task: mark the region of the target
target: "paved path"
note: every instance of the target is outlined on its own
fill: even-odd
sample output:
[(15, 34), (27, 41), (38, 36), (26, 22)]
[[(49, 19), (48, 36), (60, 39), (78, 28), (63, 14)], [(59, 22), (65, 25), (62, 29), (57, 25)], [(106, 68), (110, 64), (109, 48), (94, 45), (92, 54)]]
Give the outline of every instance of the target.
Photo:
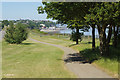
[[(82, 61), (84, 62), (84, 60), (77, 54), (79, 53), (74, 50), (68, 47), (66, 47), (54, 44), (43, 42), (30, 38), (31, 40), (36, 42), (49, 45), (57, 47), (64, 51), (64, 53), (65, 53), (63, 58), (65, 62), (66, 67), (72, 72), (78, 76), (78, 78), (112, 78), (112, 77), (108, 75), (104, 72), (101, 70), (100, 70), (94, 66), (88, 63), (83, 64)], [(110, 80), (112, 79), (107, 79)]]

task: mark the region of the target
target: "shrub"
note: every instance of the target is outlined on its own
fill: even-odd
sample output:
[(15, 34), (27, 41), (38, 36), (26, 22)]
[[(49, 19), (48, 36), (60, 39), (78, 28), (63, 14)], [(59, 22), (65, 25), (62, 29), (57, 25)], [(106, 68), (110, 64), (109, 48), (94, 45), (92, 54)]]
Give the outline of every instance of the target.
[[(79, 33), (79, 34), (77, 34), (75, 31), (73, 31), (71, 37), (70, 37), (70, 40), (76, 41), (76, 39), (79, 39), (80, 40), (80, 42), (82, 41), (82, 36), (83, 36), (83, 33)], [(77, 36), (78, 35), (78, 36)]]
[(27, 37), (28, 33), (25, 25), (20, 23), (18, 23), (15, 25), (14, 26), (12, 22), (10, 22), (10, 24), (6, 31), (6, 33), (4, 37), (5, 41), (12, 44), (18, 44), (23, 43), (21, 42), (27, 39)]

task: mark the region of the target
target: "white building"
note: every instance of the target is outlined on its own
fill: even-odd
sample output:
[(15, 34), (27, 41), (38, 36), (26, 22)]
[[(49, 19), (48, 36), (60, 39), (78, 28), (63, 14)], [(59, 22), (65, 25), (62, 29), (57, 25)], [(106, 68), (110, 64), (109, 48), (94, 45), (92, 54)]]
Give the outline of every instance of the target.
[(43, 27), (45, 27), (45, 24), (39, 24)]
[(49, 27), (50, 30), (56, 30), (56, 27)]

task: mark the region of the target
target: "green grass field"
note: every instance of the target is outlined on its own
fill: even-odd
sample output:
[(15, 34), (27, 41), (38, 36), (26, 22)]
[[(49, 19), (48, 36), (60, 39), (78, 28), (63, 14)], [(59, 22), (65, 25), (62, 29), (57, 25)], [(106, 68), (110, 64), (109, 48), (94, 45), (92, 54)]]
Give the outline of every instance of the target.
[[(86, 59), (90, 60), (98, 58), (100, 59), (93, 61), (93, 64), (104, 71), (106, 71), (106, 72), (114, 77), (118, 77), (118, 61), (116, 55), (114, 57), (114, 53), (118, 54), (119, 52), (120, 54), (120, 50), (118, 48), (116, 49), (111, 47), (110, 50), (111, 56), (107, 58), (99, 56), (98, 53), (99, 55), (99, 49), (97, 48), (96, 51), (93, 51), (91, 50), (92, 48), (91, 38), (84, 38), (82, 42), (77, 45), (75, 45), (75, 42), (71, 41), (70, 41), (68, 36), (63, 36), (62, 34), (59, 38), (58, 35), (45, 35), (47, 36), (42, 35), (42, 33), (37, 32), (39, 31), (34, 32), (36, 31), (32, 31), (30, 34), (31, 37), (37, 40), (43, 41), (46, 42), (60, 45), (64, 46), (68, 46), (78, 51), (80, 51), (81, 55), (83, 51), (84, 53), (85, 60)], [(96, 47), (100, 47), (99, 46), (99, 41), (100, 40), (96, 39)], [(99, 58), (100, 57), (102, 58)]]
[(64, 52), (59, 49), (55, 47), (38, 43), (30, 41), (31, 40), (26, 40), (21, 44), (15, 45), (17, 44), (8, 44), (4, 41), (3, 40), (2, 49), (2, 69), (3, 73), (2, 74), (3, 78), (75, 78), (76, 76), (70, 72), (65, 67), (64, 63), (62, 59)]

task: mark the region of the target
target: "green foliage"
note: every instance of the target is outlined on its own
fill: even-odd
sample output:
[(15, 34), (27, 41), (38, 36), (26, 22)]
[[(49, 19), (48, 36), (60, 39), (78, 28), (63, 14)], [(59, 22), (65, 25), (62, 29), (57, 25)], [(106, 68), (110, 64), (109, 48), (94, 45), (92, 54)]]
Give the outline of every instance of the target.
[(10, 26), (7, 28), (6, 33), (4, 38), (6, 42), (13, 44), (18, 44), (23, 43), (21, 42), (27, 39), (27, 37), (28, 33), (26, 29), (26, 26), (24, 24), (18, 23), (15, 25), (14, 26), (13, 22), (10, 22)]
[(0, 29), (2, 29), (2, 23), (0, 23)]
[(84, 17), (86, 20), (86, 22), (88, 22), (92, 24), (100, 25), (107, 24), (113, 24), (111, 25), (115, 24), (119, 24), (120, 10), (119, 6), (120, 4), (120, 3), (110, 2), (105, 2), (107, 3), (101, 2), (103, 3), (96, 3), (93, 8), (92, 6), (89, 10), (89, 14), (85, 14), (87, 15)]
[(8, 26), (9, 25), (9, 21), (7, 20), (3, 20), (2, 23), (3, 25)]
[[(67, 27), (74, 28), (78, 27), (81, 28), (84, 24), (85, 26), (84, 21), (85, 21), (84, 17), (87, 12), (87, 9), (90, 7), (85, 5), (89, 5), (91, 3), (80, 3), (72, 2), (74, 3), (69, 2), (65, 3), (67, 2), (52, 2), (46, 3), (48, 2), (44, 2), (42, 3), (46, 6), (42, 7), (43, 6), (38, 7), (38, 11), (40, 14), (47, 13), (47, 18), (51, 18), (57, 20), (62, 23), (64, 24), (68, 24), (69, 26)], [(72, 23), (72, 27), (71, 25)], [(79, 12), (81, 13), (78, 13)]]
[(78, 33), (74, 31), (73, 31), (71, 36), (70, 39), (70, 40), (75, 41), (78, 39), (80, 39), (80, 43), (82, 40), (83, 33)]
[[(34, 21), (30, 21), (30, 19), (27, 24), (29, 25), (28, 28), (33, 29), (40, 29), (42, 26), (39, 24), (44, 24), (46, 28), (47, 27), (56, 26), (55, 22), (49, 21), (36, 21), (38, 22)], [(25, 23), (26, 23), (26, 22), (25, 21)]]

